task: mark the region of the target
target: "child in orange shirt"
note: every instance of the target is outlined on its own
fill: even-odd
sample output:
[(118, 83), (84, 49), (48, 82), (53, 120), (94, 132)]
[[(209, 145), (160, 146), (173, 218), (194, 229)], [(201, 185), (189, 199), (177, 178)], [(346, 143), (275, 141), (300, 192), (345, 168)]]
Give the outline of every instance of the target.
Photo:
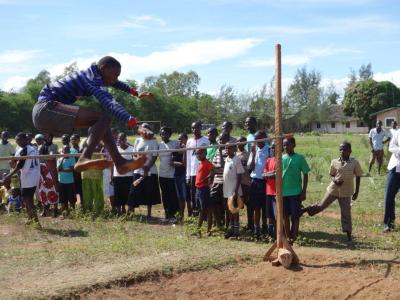
[(273, 141), (270, 147), (272, 157), (267, 158), (265, 165), (263, 174), (266, 179), (266, 215), (268, 223), (268, 234), (273, 240), (275, 237), (275, 225), (276, 199), (275, 176), (276, 171), (275, 152), (275, 144)]
[(198, 222), (198, 233), (201, 237), (201, 227), (204, 219), (207, 215), (207, 222), (208, 223), (207, 232), (209, 237), (211, 234), (211, 229), (213, 221), (212, 216), (212, 205), (210, 197), (210, 181), (213, 176), (213, 171), (214, 167), (212, 163), (206, 159), (206, 149), (197, 149), (196, 152), (196, 156), (200, 163), (197, 170), (195, 185), (196, 189), (196, 199), (197, 205), (200, 211)]

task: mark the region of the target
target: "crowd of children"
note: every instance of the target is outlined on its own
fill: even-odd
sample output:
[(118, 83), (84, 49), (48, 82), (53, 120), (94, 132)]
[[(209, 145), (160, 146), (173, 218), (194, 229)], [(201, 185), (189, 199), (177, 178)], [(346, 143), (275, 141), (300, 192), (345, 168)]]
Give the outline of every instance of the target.
[[(258, 239), (264, 237), (275, 238), (276, 195), (275, 186), (275, 143), (269, 141), (265, 130), (257, 130), (255, 118), (246, 118), (245, 127), (250, 134), (246, 137), (241, 137), (237, 140), (230, 135), (233, 127), (231, 122), (223, 122), (221, 134), (216, 127), (208, 128), (207, 137), (202, 136), (202, 124), (198, 121), (192, 123), (192, 137), (184, 133), (180, 134), (177, 140), (171, 140), (172, 128), (165, 126), (160, 129), (160, 143), (153, 135), (143, 134), (130, 144), (125, 133), (112, 130), (119, 154), (126, 160), (134, 160), (134, 151), (167, 150), (172, 151), (148, 154), (143, 168), (121, 174), (115, 166), (105, 170), (87, 170), (81, 173), (75, 172), (74, 168), (77, 158), (67, 157), (39, 160), (35, 159), (21, 160), (1, 173), (3, 185), (0, 190), (0, 195), (7, 210), (19, 212), (24, 204), (30, 220), (38, 221), (34, 201), (35, 196), (44, 216), (48, 216), (52, 208), (54, 216), (66, 217), (71, 209), (75, 209), (78, 197), (83, 212), (91, 212), (98, 216), (103, 210), (107, 196), (113, 211), (118, 215), (133, 213), (138, 206), (147, 206), (147, 219), (152, 219), (152, 206), (163, 203), (166, 223), (178, 223), (183, 221), (186, 206), (188, 217), (198, 217), (198, 230), (196, 234), (201, 235), (202, 222), (207, 221), (207, 235), (212, 235), (213, 227), (225, 231), (225, 238), (237, 239), (240, 235), (239, 211), (245, 207), (247, 224), (244, 231), (248, 235), (253, 235)], [(350, 157), (351, 144), (345, 141), (340, 147), (340, 158), (332, 161), (330, 173), (332, 181), (321, 203), (303, 208), (302, 203), (306, 198), (309, 168), (304, 156), (295, 152), (296, 142), (292, 136), (283, 140), (284, 155), (282, 154), (284, 227), (289, 240), (295, 241), (299, 231), (300, 217), (306, 212), (311, 216), (317, 214), (338, 198), (341, 210), (343, 230), (351, 240), (351, 221), (350, 204), (358, 195), (362, 171), (358, 162)], [(36, 134), (34, 143), (27, 134), (19, 133), (16, 137), (17, 149), (7, 146), (8, 155), (16, 152), (16, 156), (58, 153), (58, 147), (53, 143), (51, 135)], [(64, 134), (62, 140), (61, 154), (80, 153), (87, 141), (75, 133), (71, 136)], [(201, 149), (173, 152), (180, 148), (195, 148)], [(94, 152), (105, 152), (100, 143)], [(2, 140), (7, 140), (8, 134), (2, 132)], [(353, 181), (356, 176), (356, 188), (354, 193)], [(140, 126), (149, 129), (149, 125), (145, 123)], [(19, 173), (20, 180), (14, 176)], [(244, 143), (236, 146), (237, 141)]]

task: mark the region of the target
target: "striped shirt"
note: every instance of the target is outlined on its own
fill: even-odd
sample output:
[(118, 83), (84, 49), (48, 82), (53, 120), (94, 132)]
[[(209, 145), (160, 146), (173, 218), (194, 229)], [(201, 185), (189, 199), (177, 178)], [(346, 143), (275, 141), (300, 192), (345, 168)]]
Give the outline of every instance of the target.
[(214, 166), (214, 178), (213, 183), (218, 183), (223, 184), (224, 180), (223, 179), (223, 175), (224, 167), (222, 166), (228, 156), (227, 151), (226, 149), (222, 149), (222, 156), (221, 158), (221, 154), (218, 149), (214, 157), (212, 162)]
[[(131, 115), (126, 111), (124, 107), (117, 102), (110, 94), (105, 86), (96, 64), (92, 64), (88, 69), (72, 73), (64, 78), (46, 85), (41, 91), (38, 100), (41, 101), (57, 101), (64, 104), (72, 104), (81, 97), (95, 96), (103, 107), (119, 120), (125, 123), (131, 118)], [(111, 87), (130, 93), (135, 93), (135, 91), (125, 83), (119, 81)]]

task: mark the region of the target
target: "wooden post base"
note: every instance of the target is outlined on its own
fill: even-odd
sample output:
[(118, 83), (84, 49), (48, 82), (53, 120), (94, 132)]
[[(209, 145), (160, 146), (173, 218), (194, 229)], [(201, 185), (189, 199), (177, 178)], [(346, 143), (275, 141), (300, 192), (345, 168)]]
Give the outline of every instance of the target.
[[(286, 238), (287, 237), (283, 235), (281, 238), (283, 246), (284, 247), (278, 248), (277, 246), (277, 242), (275, 241), (271, 247), (268, 250), (264, 256), (263, 260), (265, 261), (269, 261), (271, 262), (273, 266), (279, 266), (281, 265), (288, 269), (289, 268), (290, 268), (292, 264), (297, 264), (299, 263), (299, 259), (297, 255), (294, 251), (290, 244), (288, 242)], [(276, 249), (277, 249), (277, 256), (276, 258), (272, 258), (271, 256)]]

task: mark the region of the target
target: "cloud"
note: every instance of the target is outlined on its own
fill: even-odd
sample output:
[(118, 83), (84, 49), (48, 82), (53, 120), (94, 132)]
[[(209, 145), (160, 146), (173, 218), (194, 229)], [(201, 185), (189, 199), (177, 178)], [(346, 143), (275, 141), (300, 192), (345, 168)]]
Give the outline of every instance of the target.
[(158, 25), (160, 27), (165, 27), (167, 24), (167, 22), (160, 18), (150, 15), (142, 15), (140, 16), (132, 16), (130, 17), (120, 25), (124, 28), (136, 28), (140, 29), (148, 27), (154, 27), (154, 25)]
[[(331, 18), (316, 16), (311, 18), (313, 25), (304, 25), (300, 26), (282, 25), (246, 26), (238, 27), (220, 28), (216, 27), (204, 28), (197, 28), (197, 30), (213, 32), (227, 32), (276, 35), (280, 38), (287, 35), (301, 36), (306, 35), (333, 34), (342, 34), (347, 35), (351, 32), (363, 32), (366, 34), (371, 34), (371, 32), (393, 33), (393, 31), (400, 29), (400, 23), (396, 20), (392, 20), (386, 16), (374, 15), (367, 14), (369, 15), (363, 15), (347, 17), (331, 17)], [(182, 28), (182, 30), (193, 30), (196, 28)]]
[[(310, 58), (304, 55), (284, 55), (286, 56), (282, 56), (282, 63), (283, 65), (292, 66), (302, 65), (308, 63), (310, 60)], [(242, 62), (242, 65), (250, 67), (271, 67), (275, 66), (275, 59), (273, 58), (270, 58), (266, 59), (253, 59), (247, 60)]]
[(373, 78), (374, 80), (379, 81), (389, 81), (393, 83), (397, 86), (400, 87), (400, 70), (394, 70), (396, 71), (386, 72), (382, 72), (374, 73)]
[[(294, 54), (282, 55), (282, 64), (288, 66), (297, 66), (306, 64), (310, 62), (313, 58), (322, 57), (332, 56), (345, 53), (350, 54), (359, 54), (363, 52), (353, 49), (347, 48), (325, 47), (317, 47), (315, 48), (309, 48), (304, 50), (303, 53), (298, 54)], [(246, 60), (241, 63), (243, 66), (250, 67), (273, 67), (275, 64), (275, 58), (267, 58), (265, 59), (252, 59)]]
[(2, 64), (15, 64), (25, 62), (32, 59), (37, 57), (40, 54), (41, 50), (37, 50), (34, 49), (30, 50), (8, 50), (1, 52), (0, 53), (0, 68)]
[[(87, 37), (93, 38), (97, 38), (99, 37), (103, 39), (106, 37), (113, 37), (116, 35), (121, 35), (125, 33), (129, 30), (142, 30), (165, 31), (174, 31), (177, 29), (168, 28), (167, 23), (164, 19), (151, 15), (139, 15), (137, 16), (130, 16), (121, 22), (111, 23), (104, 22), (100, 23), (92, 23), (75, 25), (71, 27), (66, 28), (65, 32), (64, 32), (67, 36), (71, 36), (75, 38), (83, 38), (87, 39)], [(101, 31), (101, 35), (97, 34)]]
[(26, 82), (32, 77), (17, 76), (13, 76), (9, 78), (2, 84), (1, 90), (6, 91), (8, 92), (12, 90), (14, 91), (18, 91), (26, 85)]
[[(113, 56), (121, 62), (122, 66), (122, 79), (127, 78), (131, 78), (135, 75), (139, 74), (158, 73), (166, 72), (186, 67), (197, 65), (202, 65), (209, 64), (216, 61), (234, 58), (244, 54), (250, 49), (258, 45), (262, 41), (258, 39), (248, 38), (244, 39), (222, 39), (197, 41), (168, 46), (169, 49), (153, 52), (145, 56), (138, 56), (127, 53), (106, 53)], [(65, 63), (51, 66), (47, 68), (53, 76), (62, 73), (65, 67), (76, 61), (80, 69), (88, 67), (92, 62), (99, 60), (100, 55), (92, 55), (94, 56), (83, 58), (77, 58)]]

